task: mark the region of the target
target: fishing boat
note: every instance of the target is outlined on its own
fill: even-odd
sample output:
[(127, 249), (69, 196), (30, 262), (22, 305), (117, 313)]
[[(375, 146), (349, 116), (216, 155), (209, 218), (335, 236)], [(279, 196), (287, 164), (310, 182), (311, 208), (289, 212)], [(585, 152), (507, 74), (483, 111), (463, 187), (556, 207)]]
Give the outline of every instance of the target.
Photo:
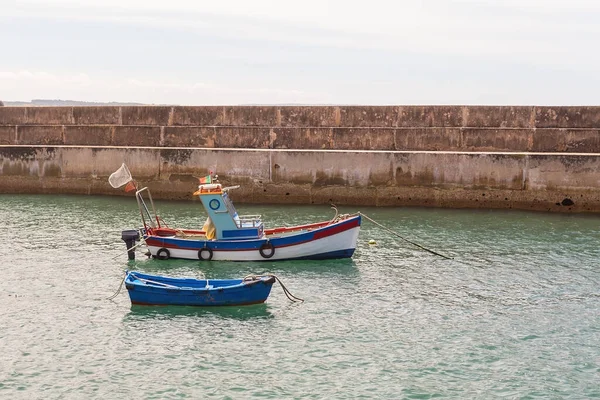
[(268, 297), (276, 278), (272, 276), (252, 276), (242, 279), (208, 279), (178, 278), (146, 274), (136, 271), (127, 271), (125, 283), (132, 305), (168, 305), (191, 306), (238, 306), (264, 303)]
[[(130, 250), (134, 247), (136, 240), (142, 239), (146, 245), (151, 256), (160, 259), (174, 258), (207, 261), (273, 261), (303, 259), (321, 260), (352, 257), (355, 250), (361, 223), (361, 214), (339, 214), (335, 208), (335, 216), (330, 220), (314, 222), (301, 225), (267, 228), (264, 224), (261, 215), (239, 215), (229, 195), (230, 192), (240, 186), (223, 187), (216, 176), (209, 175), (200, 179), (198, 188), (192, 195), (198, 196), (207, 215), (206, 223), (200, 228), (170, 228), (158, 215), (149, 189), (145, 187), (138, 189), (128, 171), (122, 174), (126, 179), (109, 179), (114, 188), (126, 183), (135, 193), (143, 225), (139, 230), (127, 230), (122, 232), (122, 238)], [(129, 250), (129, 259), (136, 257), (134, 252)]]

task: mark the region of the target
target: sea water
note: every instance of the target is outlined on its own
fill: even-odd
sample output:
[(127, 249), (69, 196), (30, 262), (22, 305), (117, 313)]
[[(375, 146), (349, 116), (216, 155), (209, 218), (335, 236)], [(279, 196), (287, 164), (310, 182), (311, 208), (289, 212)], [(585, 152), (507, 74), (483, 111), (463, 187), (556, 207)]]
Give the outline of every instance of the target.
[[(600, 217), (595, 215), (563, 215), (514, 211), (452, 210), (409, 208), (340, 208), (340, 212), (361, 211), (379, 224), (364, 219), (353, 259), (321, 261), (212, 262), (149, 259), (138, 251), (136, 261), (128, 261), (120, 231), (140, 227), (139, 211), (133, 197), (0, 195), (0, 299), (0, 398), (52, 399), (291, 398), (335, 399), (522, 398), (600, 398), (600, 272), (599, 261)], [(115, 297), (126, 269), (176, 276), (224, 278), (264, 273), (276, 274), (291, 293), (306, 300), (302, 303), (291, 303), (276, 284), (265, 305), (213, 308), (131, 306), (125, 287)], [(335, 213), (327, 206), (253, 206), (236, 204), (240, 214), (261, 214), (268, 228), (330, 219)], [(156, 202), (161, 216), (169, 226), (200, 228), (206, 217), (198, 202)], [(412, 242), (446, 256), (449, 260), (419, 248)]]

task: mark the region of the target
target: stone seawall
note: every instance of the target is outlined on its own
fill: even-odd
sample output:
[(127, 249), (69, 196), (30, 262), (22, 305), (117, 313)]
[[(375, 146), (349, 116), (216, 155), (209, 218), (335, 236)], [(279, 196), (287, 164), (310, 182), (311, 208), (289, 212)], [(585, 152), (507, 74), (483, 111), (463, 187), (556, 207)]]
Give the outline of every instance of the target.
[(510, 107), (434, 106), (224, 107), (116, 107), (0, 107), (0, 193), (68, 193), (122, 195), (122, 191), (112, 189), (107, 182), (108, 175), (125, 162), (140, 183), (151, 188), (155, 198), (189, 199), (197, 184), (196, 178), (214, 170), (226, 185), (242, 184), (242, 188), (232, 193), (237, 202), (270, 203), (405, 206), (422, 206), (484, 208), (512, 208), (569, 212), (600, 212), (600, 107)]
[(529, 152), (600, 152), (600, 107), (464, 106), (357, 106), (223, 107), (139, 106), (107, 107), (4, 107), (0, 109), (0, 145), (48, 145), (190, 147), (215, 148), (373, 150), (391, 151), (506, 151)]

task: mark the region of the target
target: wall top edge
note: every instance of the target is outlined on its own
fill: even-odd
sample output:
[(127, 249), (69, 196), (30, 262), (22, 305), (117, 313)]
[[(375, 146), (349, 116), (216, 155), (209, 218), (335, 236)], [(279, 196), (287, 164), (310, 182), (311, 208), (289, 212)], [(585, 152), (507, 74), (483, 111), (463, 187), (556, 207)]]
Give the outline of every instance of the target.
[(519, 157), (540, 156), (548, 156), (569, 157), (573, 156), (580, 157), (600, 157), (600, 153), (571, 153), (549, 152), (504, 152), (500, 151), (496, 152), (492, 151), (480, 152), (458, 151), (430, 151), (422, 150), (408, 151), (396, 150), (392, 151), (384, 150), (346, 150), (324, 149), (259, 149), (237, 148), (215, 148), (193, 147), (155, 147), (133, 146), (92, 146), (70, 145), (0, 145), (0, 149), (22, 148), (41, 149), (84, 149), (107, 150), (133, 150), (137, 151), (142, 150), (165, 151), (191, 151), (189, 150), (216, 152), (245, 152), (268, 153), (335, 153), (358, 154), (413, 154), (436, 155), (472, 155), (476, 156), (481, 155), (506, 155)]

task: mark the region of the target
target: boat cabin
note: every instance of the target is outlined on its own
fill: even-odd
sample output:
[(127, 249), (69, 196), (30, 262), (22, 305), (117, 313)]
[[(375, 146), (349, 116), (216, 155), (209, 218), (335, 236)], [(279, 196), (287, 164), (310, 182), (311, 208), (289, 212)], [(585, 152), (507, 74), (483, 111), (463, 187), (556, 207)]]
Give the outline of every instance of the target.
[(227, 240), (234, 240), (257, 239), (264, 237), (264, 229), (262, 220), (260, 215), (247, 215), (239, 216), (231, 200), (228, 195), (228, 191), (240, 186), (229, 187), (223, 188), (220, 183), (200, 184), (194, 195), (198, 195), (208, 215), (208, 218), (203, 230), (205, 231), (208, 239)]

